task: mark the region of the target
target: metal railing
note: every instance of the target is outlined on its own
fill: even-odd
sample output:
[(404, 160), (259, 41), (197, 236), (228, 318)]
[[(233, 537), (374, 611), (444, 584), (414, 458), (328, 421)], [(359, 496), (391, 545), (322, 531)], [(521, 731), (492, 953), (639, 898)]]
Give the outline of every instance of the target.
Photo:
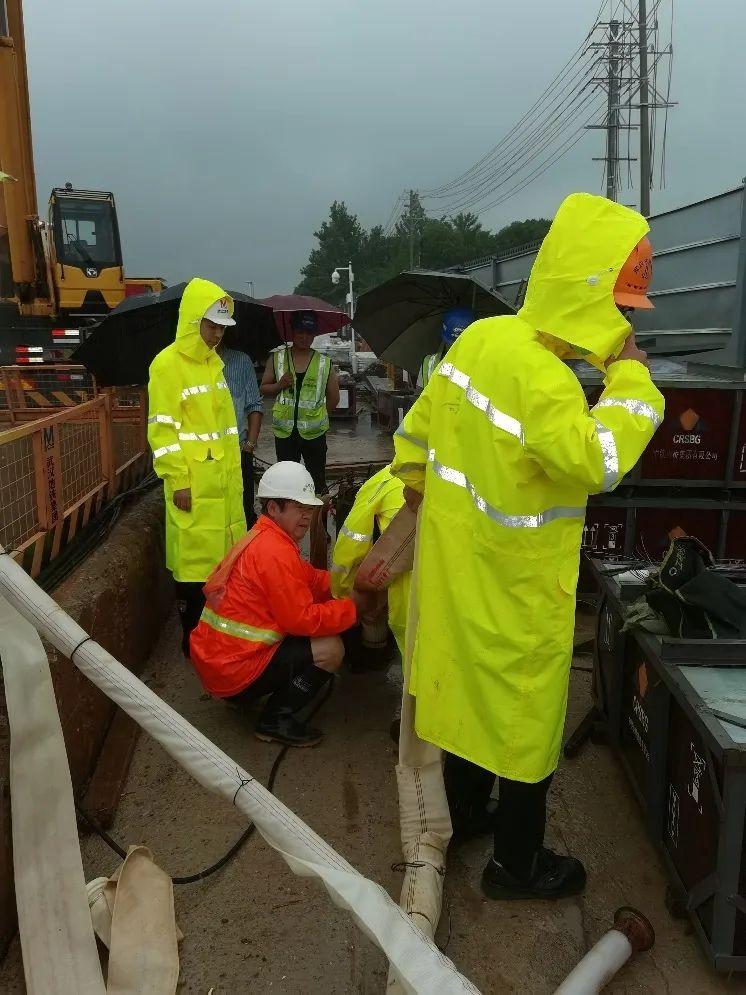
[(0, 421), (16, 423), (37, 419), (63, 408), (70, 408), (90, 400), (102, 392), (92, 375), (81, 365), (46, 364), (35, 366), (0, 366)]
[(142, 479), (150, 471), (151, 461), (147, 440), (147, 410), (144, 390), (120, 390), (100, 392), (90, 400), (31, 421), (21, 422), (0, 433), (0, 543), (17, 558), (35, 577), (107, 502)]

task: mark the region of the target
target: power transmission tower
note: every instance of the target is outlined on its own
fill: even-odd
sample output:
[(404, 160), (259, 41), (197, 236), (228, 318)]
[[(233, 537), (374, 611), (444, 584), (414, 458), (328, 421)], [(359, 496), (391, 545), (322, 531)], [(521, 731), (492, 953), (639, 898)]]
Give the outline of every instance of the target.
[(614, 20), (609, 23), (609, 68), (607, 122), (607, 147), (606, 151), (607, 165), (606, 177), (607, 181), (607, 197), (615, 202), (618, 198), (619, 186), (619, 142), (620, 120), (619, 106), (620, 84), (619, 68), (620, 64), (620, 44), (621, 26), (619, 21)]
[[(609, 20), (597, 23), (596, 34), (601, 37), (590, 46), (603, 51), (607, 71), (592, 81), (598, 89), (606, 90), (607, 106), (604, 121), (587, 127), (606, 132), (606, 154), (593, 160), (605, 163), (606, 194), (610, 199), (619, 200), (623, 174), (619, 163), (627, 163), (627, 188), (633, 187), (630, 163), (639, 160), (640, 180), (640, 211), (646, 216), (650, 214), (650, 195), (653, 179), (653, 167), (656, 150), (655, 115), (658, 110), (667, 110), (675, 105), (669, 100), (671, 62), (673, 55), (672, 38), (663, 48), (659, 46), (661, 8), (672, 9), (673, 0), (611, 0), (609, 0)], [(668, 60), (668, 91), (662, 95), (657, 86), (657, 73), (662, 60)], [(632, 156), (629, 133), (639, 131), (639, 157)], [(660, 144), (661, 184), (664, 176), (665, 128)], [(622, 155), (622, 132), (627, 132), (627, 155)]]
[(415, 199), (414, 190), (410, 188), (409, 195), (409, 212), (408, 217), (410, 270), (414, 269), (414, 240), (415, 230), (414, 209)]
[(650, 123), (650, 110), (648, 64), (647, 18), (646, 0), (638, 0), (638, 47), (640, 88), (639, 93), (640, 147), (640, 212), (647, 218), (650, 214), (650, 193), (652, 182), (651, 170)]

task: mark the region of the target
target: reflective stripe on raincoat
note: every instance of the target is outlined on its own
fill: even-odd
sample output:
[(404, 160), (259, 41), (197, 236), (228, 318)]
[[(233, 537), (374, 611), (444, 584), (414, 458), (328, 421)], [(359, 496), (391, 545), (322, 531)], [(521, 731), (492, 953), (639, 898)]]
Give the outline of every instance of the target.
[[(369, 479), (360, 489), (350, 512), (339, 529), (333, 552), (331, 580), (333, 595), (338, 598), (349, 596), (353, 588), (356, 571), (374, 544), (374, 528), (377, 524), (380, 533), (384, 533), (404, 502), (402, 481), (391, 475), (390, 467), (386, 467)], [(397, 577), (388, 589), (388, 611), (389, 625), (395, 637), (400, 651), (403, 656), (411, 573), (407, 572)]]
[[(207, 309), (226, 294), (220, 287), (203, 279), (192, 279), (183, 292), (175, 341), (156, 356), (150, 367), (148, 437), (153, 452), (155, 472), (163, 479), (166, 508), (166, 563), (177, 581), (204, 582), (229, 549), (246, 531), (242, 497), (243, 493), (238, 432), (232, 399), (224, 379), (222, 359), (200, 337), (200, 323)], [(192, 502), (191, 512), (181, 511), (173, 503), (173, 492), (190, 487)]]
[[(329, 416), (326, 404), (326, 390), (332, 366), (328, 357), (314, 351), (302, 382), (298, 404), (297, 429), (302, 438), (309, 440), (318, 438), (329, 430)], [(273, 428), (275, 436), (281, 438), (289, 438), (295, 424), (295, 405), (296, 377), (291, 350), (286, 345), (273, 350), (273, 365), (277, 383), (287, 371), (293, 375), (293, 387), (279, 393), (273, 406)]]
[(582, 353), (597, 366), (620, 350), (630, 327), (613, 302), (612, 290), (621, 265), (649, 227), (639, 214), (600, 197), (577, 193), (564, 201), (537, 257), (528, 286), (525, 305), (517, 315), (477, 321), (460, 336), (395, 435), (394, 475), (424, 494), (420, 518), (416, 586), (419, 616), (409, 688), (416, 697), (416, 731), (422, 738), (504, 777), (537, 783), (555, 769), (559, 756), (566, 706), (582, 528), (588, 494), (611, 490), (638, 460), (662, 419), (664, 403), (645, 366), (630, 360), (610, 364), (601, 398), (591, 411), (575, 374), (560, 358)]

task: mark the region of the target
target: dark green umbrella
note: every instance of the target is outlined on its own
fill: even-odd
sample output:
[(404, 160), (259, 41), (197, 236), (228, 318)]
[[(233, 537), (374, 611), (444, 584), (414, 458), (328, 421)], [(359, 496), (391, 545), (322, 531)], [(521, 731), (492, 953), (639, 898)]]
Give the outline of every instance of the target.
[[(147, 385), (149, 365), (157, 354), (174, 340), (181, 297), (187, 283), (181, 283), (157, 292), (126, 298), (94, 327), (72, 356), (73, 361), (81, 363), (105, 386)], [(244, 351), (256, 362), (263, 360), (270, 350), (281, 343), (276, 327), (272, 308), (242, 293), (227, 291), (233, 299), (236, 325), (227, 328), (224, 340), (226, 346)]]
[(479, 318), (513, 314), (515, 309), (498, 294), (487, 289), (469, 276), (457, 273), (423, 270), (405, 272), (362, 294), (358, 299), (353, 325), (381, 360), (416, 374), (424, 356), (436, 352), (441, 343), (440, 334), (443, 313), (452, 307), (463, 306), (471, 308)]

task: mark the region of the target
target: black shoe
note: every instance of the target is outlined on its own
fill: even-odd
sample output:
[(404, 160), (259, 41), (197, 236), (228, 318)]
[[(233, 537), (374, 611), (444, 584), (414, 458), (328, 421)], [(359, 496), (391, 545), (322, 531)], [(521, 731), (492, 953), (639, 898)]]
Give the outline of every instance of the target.
[(582, 893), (586, 884), (586, 872), (581, 862), (572, 857), (559, 855), (548, 849), (542, 847), (535, 856), (531, 872), (526, 879), (514, 875), (493, 859), (485, 866), (482, 878), (482, 891), (488, 898), (496, 900), (515, 899), (558, 899)]
[(323, 740), (323, 733), (319, 730), (309, 726), (295, 718), (291, 711), (281, 710), (273, 714), (260, 716), (255, 731), (256, 739), (267, 742), (277, 742), (288, 746), (302, 748), (316, 746)]
[(497, 815), (498, 804), (497, 800), (490, 798), (484, 809), (477, 815), (469, 817), (463, 820), (454, 819), (452, 840), (454, 844), (462, 843), (494, 833)]

